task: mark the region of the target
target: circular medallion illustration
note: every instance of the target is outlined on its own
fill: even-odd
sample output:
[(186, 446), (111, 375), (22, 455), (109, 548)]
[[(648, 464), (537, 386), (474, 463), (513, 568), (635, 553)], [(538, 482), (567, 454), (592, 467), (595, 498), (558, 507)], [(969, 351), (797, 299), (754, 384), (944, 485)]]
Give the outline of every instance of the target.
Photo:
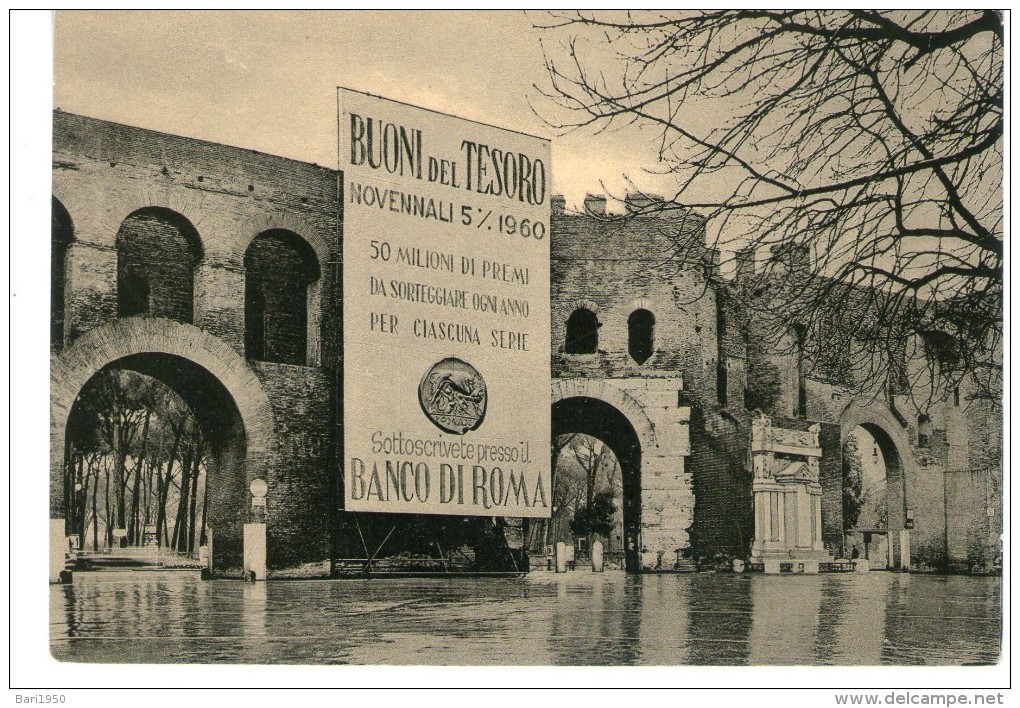
[(441, 430), (460, 435), (480, 427), (484, 419), (487, 402), (487, 389), (481, 374), (471, 365), (455, 357), (447, 357), (436, 363), (427, 371), (421, 380), (418, 391), (420, 404), (425, 415)]

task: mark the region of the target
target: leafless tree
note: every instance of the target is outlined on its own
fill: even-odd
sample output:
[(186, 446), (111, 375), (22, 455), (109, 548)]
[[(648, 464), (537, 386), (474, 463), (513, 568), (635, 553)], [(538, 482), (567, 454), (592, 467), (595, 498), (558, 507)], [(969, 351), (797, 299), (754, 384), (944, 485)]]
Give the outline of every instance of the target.
[[(152, 378), (128, 371), (112, 370), (102, 372), (83, 389), (72, 412), (65, 480), (68, 499), (68, 528), (85, 543), (90, 529), (92, 549), (114, 546), (114, 529), (125, 529), (128, 544), (136, 546), (152, 541), (192, 555), (203, 541), (207, 517), (206, 473), (207, 463), (205, 442), (193, 412), (175, 392)], [(155, 529), (154, 537), (145, 537), (148, 529)], [(100, 523), (104, 529), (100, 540)], [(169, 520), (173, 518), (172, 535)]]
[(584, 475), (584, 485), (583, 489), (585, 505), (591, 506), (595, 494), (603, 489), (599, 485), (600, 476), (606, 480), (605, 487), (613, 492), (609, 476), (615, 476), (616, 461), (615, 457), (607, 446), (597, 439), (587, 435), (581, 435), (572, 441), (570, 448), (574, 458)]
[(758, 260), (754, 277), (746, 266), (735, 292), (749, 319), (780, 341), (794, 323), (804, 329), (809, 358), (821, 363), (836, 350), (854, 364), (841, 377), (874, 388), (878, 380), (901, 387), (909, 371), (903, 360), (924, 357), (945, 386), (974, 375), (981, 394), (1001, 396), (1002, 295), (1003, 19), (996, 11), (724, 10), (670, 13), (550, 13), (533, 18), (546, 32), (543, 42), (550, 81), (537, 110), (559, 128), (637, 124), (657, 134), (658, 166), (677, 187), (670, 197), (651, 200), (644, 211), (673, 210), (706, 218), (707, 247), (679, 238), (673, 256), (678, 263), (697, 268), (716, 254), (739, 265)]

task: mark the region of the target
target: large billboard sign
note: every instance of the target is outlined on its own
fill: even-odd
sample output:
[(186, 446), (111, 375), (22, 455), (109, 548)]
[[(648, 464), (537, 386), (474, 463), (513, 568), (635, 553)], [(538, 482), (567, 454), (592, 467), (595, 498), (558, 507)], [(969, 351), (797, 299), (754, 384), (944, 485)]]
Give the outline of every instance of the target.
[(552, 500), (550, 472), (550, 150), (549, 141), (342, 88), (338, 89), (339, 167), (342, 174), (343, 282), (343, 505), (349, 511), (524, 517), (550, 517)]

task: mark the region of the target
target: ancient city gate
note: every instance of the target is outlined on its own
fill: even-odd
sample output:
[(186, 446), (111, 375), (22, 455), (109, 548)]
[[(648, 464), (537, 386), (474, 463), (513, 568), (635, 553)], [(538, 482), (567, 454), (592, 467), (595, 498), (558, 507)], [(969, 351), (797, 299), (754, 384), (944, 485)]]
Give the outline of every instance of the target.
[(688, 530), (693, 520), (693, 494), (690, 474), (685, 468), (685, 458), (689, 453), (688, 424), (691, 409), (677, 406), (676, 381), (656, 381), (571, 379), (553, 382), (553, 436), (571, 433), (583, 433), (599, 439), (611, 449), (618, 459), (622, 471), (625, 563), (628, 572), (672, 568), (677, 561), (677, 552), (689, 546)]
[(52, 258), (50, 515), (52, 543), (51, 576), (62, 568), (68, 495), (65, 475), (68, 429), (80, 392), (99, 374), (113, 370), (135, 371), (164, 383), (190, 407), (207, 442), (208, 522), (214, 533), (214, 560), (219, 570), (241, 573), (241, 525), (253, 511), (247, 483), (259, 477), (267, 482), (268, 566), (282, 568), (328, 559), (333, 524), (339, 308), (335, 294), (338, 228), (336, 171), (250, 151), (56, 112), (54, 116)]
[(908, 481), (917, 479), (907, 431), (904, 426), (886, 407), (876, 404), (863, 406), (852, 404), (846, 408), (840, 420), (841, 440), (844, 444), (847, 438), (855, 428), (860, 427), (866, 430), (874, 440), (884, 461), (886, 470), (886, 482), (885, 489), (888, 512), (887, 525), (892, 552), (889, 562), (892, 568), (903, 568), (905, 559), (908, 568), (910, 564), (910, 533), (904, 533), (912, 524), (912, 520), (908, 523), (907, 514), (913, 501), (910, 493), (911, 489), (919, 489), (919, 485), (908, 485)]
[(96, 327), (81, 337), (53, 361), (51, 369), (51, 513), (58, 542), (64, 536), (65, 490), (63, 470), (67, 444), (66, 431), (80, 393), (94, 376), (111, 369), (129, 370), (150, 376), (167, 385), (191, 407), (210, 446), (209, 497), (210, 511), (209, 526), (216, 531), (215, 560), (220, 567), (237, 567), (241, 560), (241, 529), (248, 501), (247, 484), (255, 478), (265, 478), (274, 436), (272, 407), (258, 378), (242, 358), (221, 341), (195, 327), (166, 319), (131, 318)]

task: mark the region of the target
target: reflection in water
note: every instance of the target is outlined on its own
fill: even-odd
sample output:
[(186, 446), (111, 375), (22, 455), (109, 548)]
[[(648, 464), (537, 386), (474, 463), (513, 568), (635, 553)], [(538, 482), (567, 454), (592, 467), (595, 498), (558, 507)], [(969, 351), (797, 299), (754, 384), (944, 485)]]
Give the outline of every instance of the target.
[(778, 577), (719, 574), (647, 575), (578, 571), (565, 574), (534, 573), (524, 578), (506, 578), (245, 582), (225, 581), (203, 582), (190, 573), (156, 572), (77, 573), (73, 584), (51, 586), (51, 639), (54, 655), (65, 661), (171, 663), (316, 663), (490, 665), (496, 664), (655, 665), (763, 665), (958, 664), (991, 663), (998, 659), (1001, 633), (1000, 581), (996, 578), (941, 577), (887, 573)]
[(639, 663), (645, 665), (675, 665), (687, 663), (687, 638), (689, 634), (689, 624), (690, 582), (677, 582), (678, 576), (657, 575), (653, 576), (631, 576), (635, 587), (641, 591), (638, 600), (639, 604), (633, 617), (640, 622), (638, 630), (640, 653), (636, 660), (628, 663)]
[(749, 663), (749, 637), (753, 614), (752, 609), (751, 592), (755, 577), (744, 575), (691, 575), (690, 609), (692, 620), (690, 624), (690, 654), (687, 663), (698, 665), (741, 665)]
[(849, 663), (840, 660), (839, 648), (844, 642), (843, 636), (850, 619), (848, 615), (853, 605), (848, 588), (849, 582), (839, 582), (848, 579), (848, 576), (841, 575), (827, 578), (826, 588), (822, 595), (813, 650), (820, 664), (836, 664)]
[(898, 575), (887, 591), (886, 604), (889, 609), (886, 627), (886, 643), (883, 649), (883, 662), (902, 664), (986, 664), (998, 661), (1001, 626), (998, 582), (994, 593), (984, 592), (984, 588), (962, 582), (962, 577), (929, 577)]
[[(883, 663), (883, 652), (886, 645), (887, 615), (888, 609), (886, 587), (896, 583), (898, 578), (907, 576), (885, 573), (871, 573), (863, 575), (844, 576), (829, 578), (833, 594), (839, 593), (843, 599), (842, 606), (833, 609), (839, 614), (835, 621), (831, 649), (833, 663), (844, 665), (878, 665)], [(886, 663), (904, 663), (893, 660)]]
[(821, 606), (822, 586), (826, 578), (821, 576), (791, 575), (792, 576), (763, 577), (754, 583), (751, 592), (753, 611), (749, 642), (749, 663), (755, 665), (800, 665), (817, 663), (814, 647)]

